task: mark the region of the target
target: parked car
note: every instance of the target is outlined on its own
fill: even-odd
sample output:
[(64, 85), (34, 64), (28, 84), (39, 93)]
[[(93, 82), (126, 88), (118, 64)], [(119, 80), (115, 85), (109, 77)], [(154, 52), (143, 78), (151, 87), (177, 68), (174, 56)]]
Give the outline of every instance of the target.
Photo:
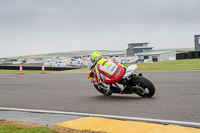
[(140, 59), (135, 62), (136, 63), (144, 63), (144, 59)]
[(12, 61), (12, 64), (19, 65), (17, 64), (21, 64), (21, 62), (17, 61)]
[(145, 63), (153, 62), (152, 59), (145, 59), (144, 62)]
[(44, 66), (48, 67), (52, 67), (55, 66), (55, 63), (50, 61), (51, 60), (48, 60), (44, 62)]

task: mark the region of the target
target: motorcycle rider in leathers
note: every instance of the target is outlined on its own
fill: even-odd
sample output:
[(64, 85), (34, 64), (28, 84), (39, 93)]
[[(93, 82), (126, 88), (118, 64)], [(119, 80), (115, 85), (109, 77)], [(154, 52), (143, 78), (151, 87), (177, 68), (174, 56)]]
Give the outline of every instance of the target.
[[(99, 85), (97, 84), (103, 80), (103, 81), (105, 84), (110, 85), (110, 91), (112, 87), (113, 88), (112, 84), (114, 84), (121, 81), (121, 80), (124, 75), (126, 67), (120, 64), (117, 64), (116, 61), (111, 58), (107, 57), (108, 58), (103, 58), (100, 52), (96, 51), (91, 54), (91, 60), (93, 64), (93, 72), (89, 73), (95, 75), (95, 78), (93, 80), (94, 84)], [(112, 91), (117, 91), (116, 89), (112, 89)]]

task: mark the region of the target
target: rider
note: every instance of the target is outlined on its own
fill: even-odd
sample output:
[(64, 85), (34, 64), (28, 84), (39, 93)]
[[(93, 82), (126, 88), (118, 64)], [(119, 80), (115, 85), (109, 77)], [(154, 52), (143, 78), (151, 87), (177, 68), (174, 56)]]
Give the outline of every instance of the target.
[(116, 63), (116, 61), (111, 58), (107, 57), (108, 58), (103, 58), (100, 52), (96, 51), (91, 54), (91, 60), (93, 64), (94, 70), (93, 72), (95, 76), (94, 81), (95, 84), (98, 84), (102, 79), (105, 84), (110, 85), (110, 89), (112, 88), (112, 84), (114, 84), (120, 81), (124, 75), (126, 67), (122, 65)]

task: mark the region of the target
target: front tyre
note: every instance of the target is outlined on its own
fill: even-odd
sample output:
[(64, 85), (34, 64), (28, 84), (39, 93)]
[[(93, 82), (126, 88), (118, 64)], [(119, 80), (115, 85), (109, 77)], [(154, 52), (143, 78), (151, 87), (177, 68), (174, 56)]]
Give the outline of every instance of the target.
[(152, 97), (155, 93), (155, 88), (151, 81), (146, 78), (139, 76), (135, 76), (137, 77), (133, 77), (133, 79), (131, 81), (131, 86), (135, 86), (143, 88), (145, 92), (144, 93), (144, 94), (137, 93), (138, 95), (144, 98), (148, 98)]
[(98, 86), (94, 84), (94, 86), (98, 92), (99, 91), (102, 95), (103, 94), (107, 96), (110, 96), (112, 93), (107, 90), (100, 88), (98, 88)]

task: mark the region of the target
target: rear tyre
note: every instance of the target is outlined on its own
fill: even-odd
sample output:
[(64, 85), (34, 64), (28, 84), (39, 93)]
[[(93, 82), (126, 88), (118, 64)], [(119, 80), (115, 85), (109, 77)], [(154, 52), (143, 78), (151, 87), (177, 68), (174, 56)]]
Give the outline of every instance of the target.
[(101, 88), (99, 89), (97, 85), (94, 84), (94, 86), (98, 92), (99, 91), (102, 95), (103, 94), (107, 96), (110, 96), (112, 93), (107, 90)]
[(151, 81), (144, 77), (138, 76), (134, 77), (133, 78), (131, 81), (131, 86), (135, 86), (142, 87), (144, 89), (145, 93), (143, 95), (139, 93), (137, 93), (138, 95), (144, 98), (151, 98), (155, 93), (155, 88)]

